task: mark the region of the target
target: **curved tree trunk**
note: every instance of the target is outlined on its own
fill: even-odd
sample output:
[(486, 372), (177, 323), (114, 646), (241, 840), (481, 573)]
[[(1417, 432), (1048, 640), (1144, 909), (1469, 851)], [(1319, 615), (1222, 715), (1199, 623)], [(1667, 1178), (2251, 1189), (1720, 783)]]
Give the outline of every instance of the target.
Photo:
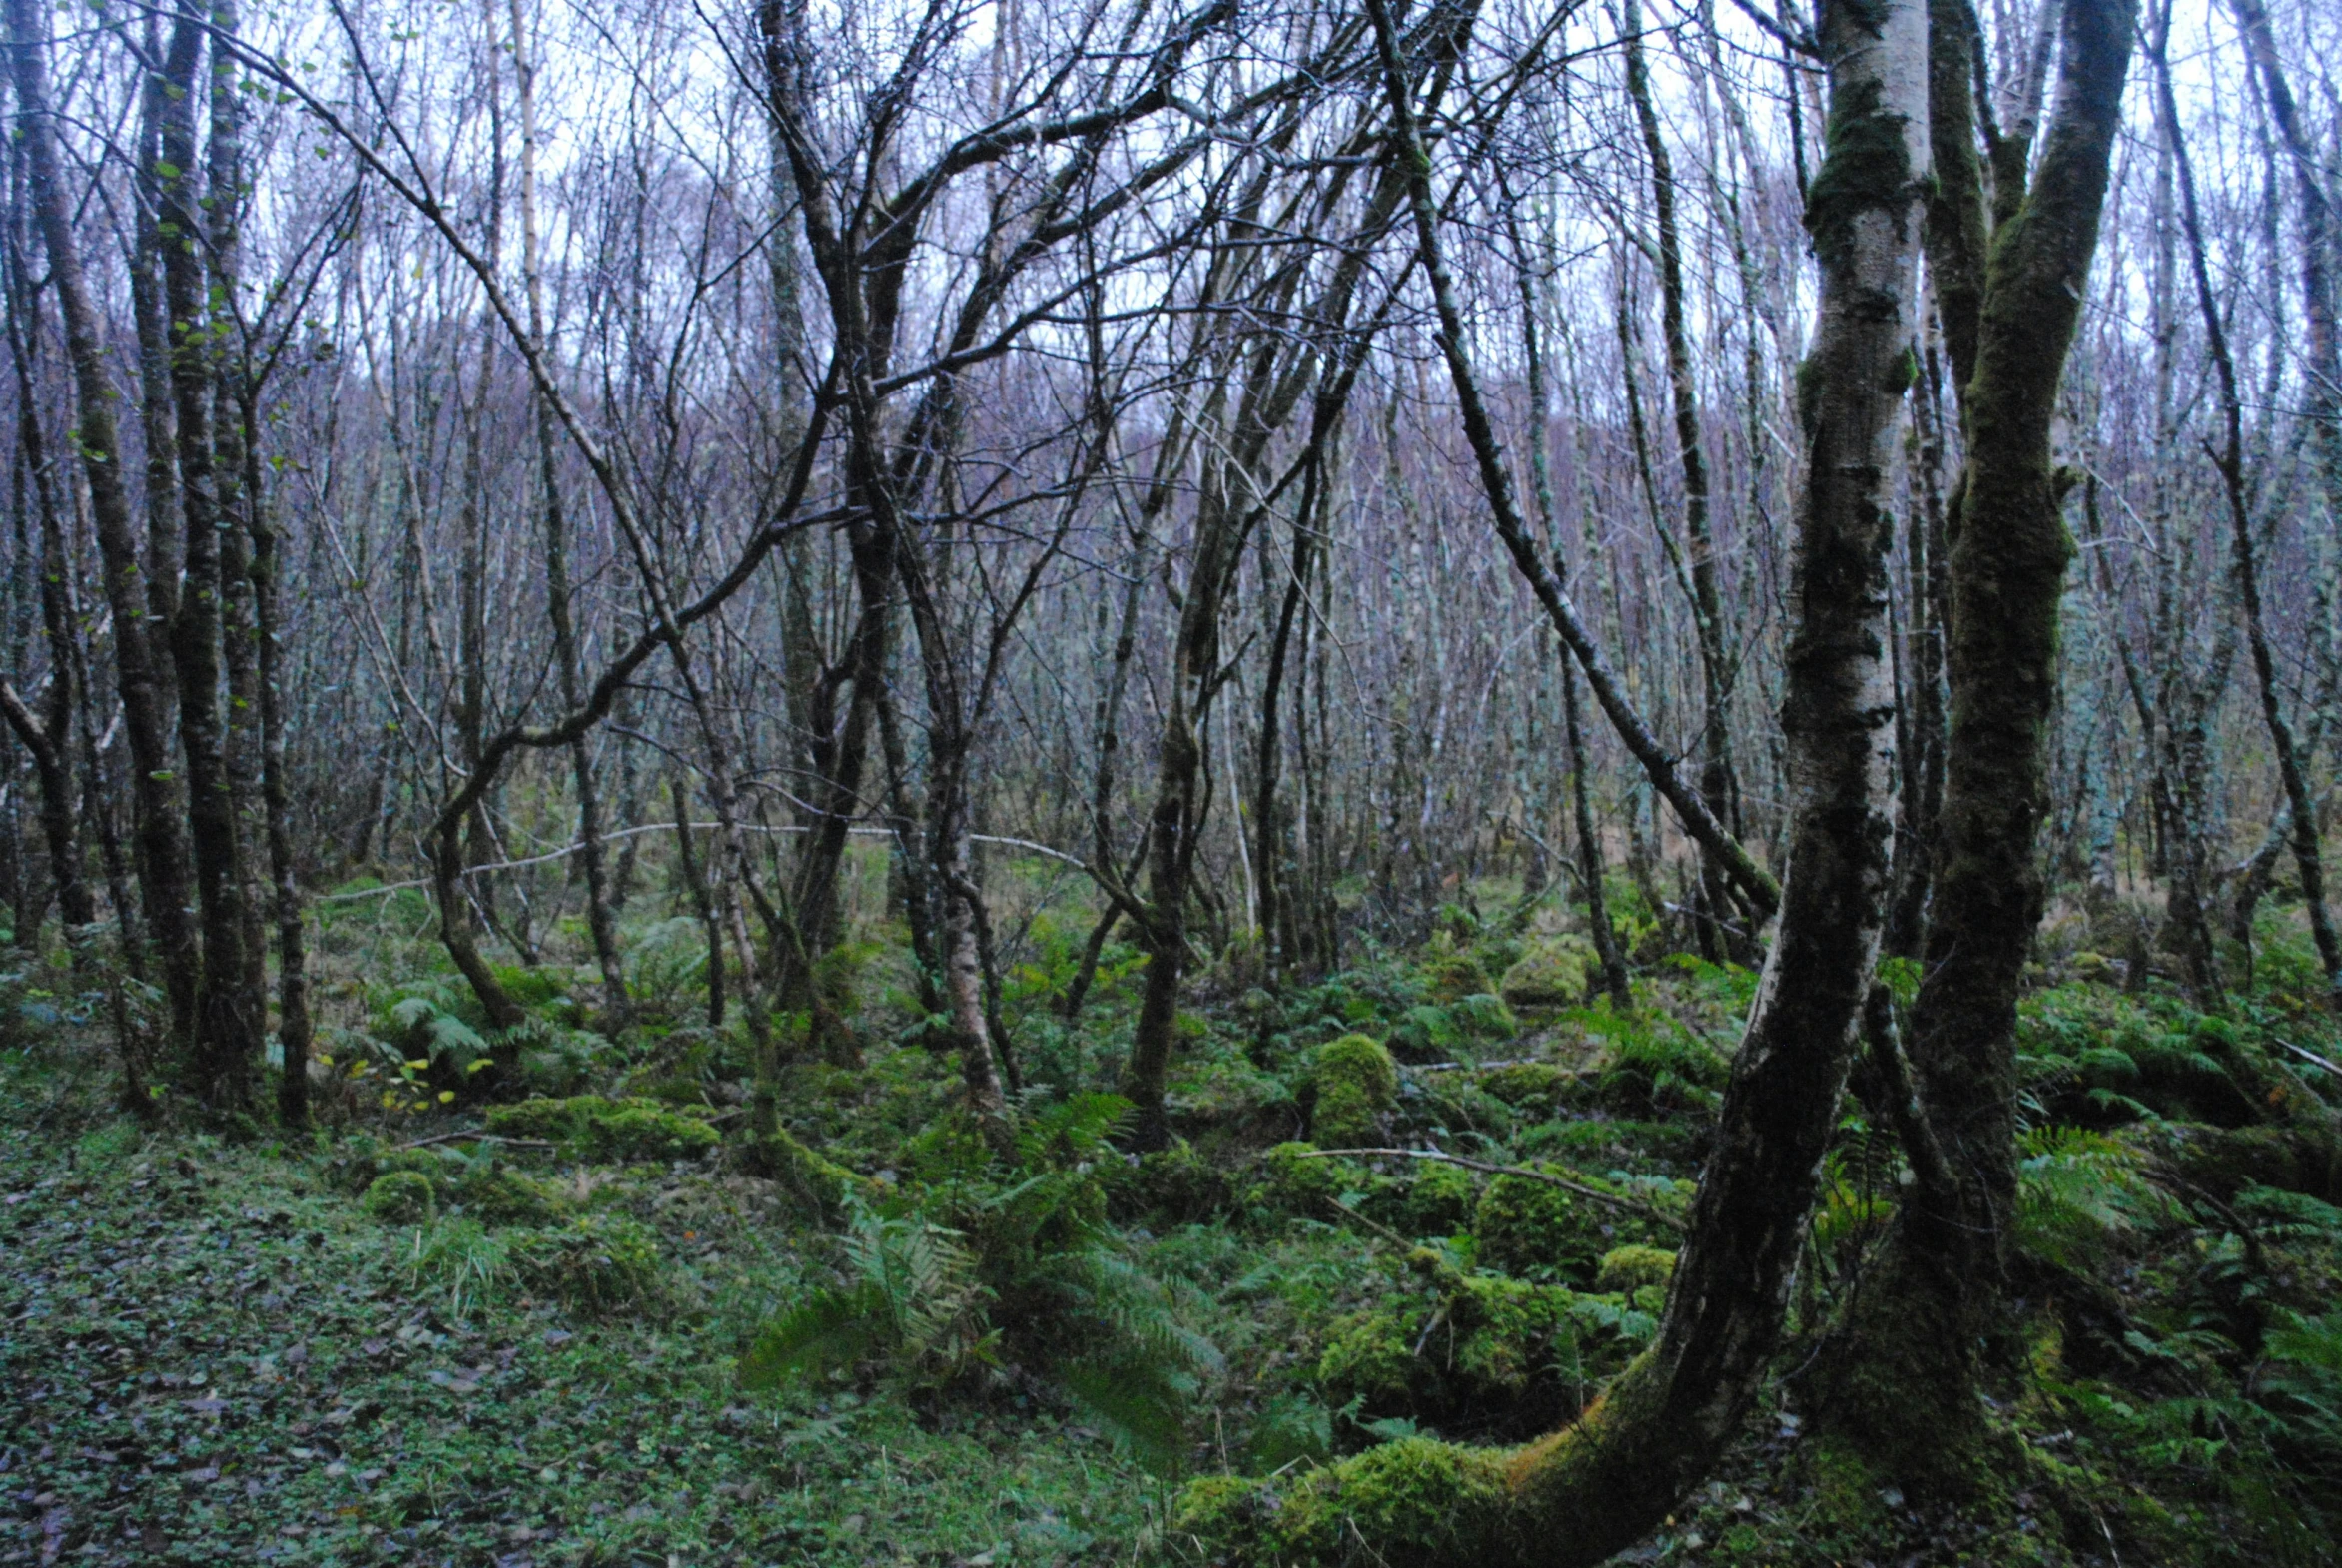
[[(1447, 1450), (1418, 1473), (1452, 1495), (1425, 1501), (1436, 1537), (1365, 1542), (1391, 1561), (1593, 1565), (1655, 1527), (1723, 1450), (1753, 1398), (1780, 1331), (1823, 1154), (1857, 1042), (1883, 921), (1891, 825), (1892, 703), (1886, 652), (1886, 555), (1893, 527), (1888, 504), (1915, 318), (1916, 176), (1925, 165), (1925, 24), (1919, 0), (1828, 7), (1822, 27), (1832, 86), (1831, 154), (1812, 189), (1807, 221), (1823, 264), (1822, 316), (1807, 379), (1808, 489), (1800, 512), (1785, 717), (1792, 789), (1792, 850), (1779, 927), (1734, 1071), (1657, 1341), (1571, 1426), (1519, 1451)], [(1439, 338), (1490, 507), (1517, 556), (1528, 536), (1468, 356), (1461, 309), (1440, 252), (1437, 215), (1386, 0), (1368, 0), (1409, 171), (1418, 240), (1439, 313)], [(1341, 1516), (1344, 1489), (1373, 1486), (1381, 1449), (1304, 1481), (1341, 1523), (1323, 1538), (1279, 1543), (1286, 1558), (1341, 1553), (1390, 1508)], [(1224, 1489), (1187, 1522), (1223, 1526)]]

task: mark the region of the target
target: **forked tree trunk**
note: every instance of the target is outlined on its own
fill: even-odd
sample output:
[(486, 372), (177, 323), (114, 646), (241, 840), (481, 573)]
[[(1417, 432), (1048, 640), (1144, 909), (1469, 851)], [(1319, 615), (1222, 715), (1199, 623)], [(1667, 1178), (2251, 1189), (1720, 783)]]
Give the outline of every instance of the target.
[[(1968, 450), (1948, 562), (1952, 599), (1947, 656), (1951, 717), (1940, 852), (1911, 1047), (1930, 1131), (1949, 1164), (1948, 1180), (1915, 1190), (1886, 1261), (1867, 1278), (1844, 1347), (1824, 1383), (1829, 1428), (1905, 1480), (1956, 1492), (1974, 1480), (1983, 1441), (1979, 1346), (2003, 1330), (2006, 1224), (2015, 1200), (2015, 1002), (2045, 888), (2033, 844), (2046, 799), (2047, 727), (2056, 688), (2058, 608), (2072, 546), (2060, 514), (2066, 480), (2053, 470), (2050, 439), (2057, 391), (2093, 253), (2131, 42), (2135, 0), (2066, 0), (2057, 109), (2031, 189), (2004, 210), (1982, 264), (1973, 322), (1962, 323), (1945, 292), (1947, 335), (1955, 348), (1972, 325), (1972, 370), (1963, 393)], [(1971, 39), (1961, 6), (1937, 3), (1937, 114), (1965, 112), (1946, 94), (1947, 78), (1964, 95)], [(1938, 137), (1939, 190), (1975, 202), (1974, 144)], [(1931, 223), (1932, 264), (1946, 234), (1981, 233), (1980, 221)], [(1972, 259), (1948, 259), (1938, 277), (1956, 276)]]
[[(1569, 1427), (1518, 1451), (1452, 1450), (1417, 1475), (1454, 1493), (1422, 1500), (1439, 1538), (1362, 1542), (1389, 1561), (1590, 1566), (1658, 1524), (1723, 1450), (1754, 1396), (1780, 1331), (1817, 1179), (1856, 1043), (1882, 926), (1891, 834), (1892, 706), (1886, 652), (1886, 564), (1898, 423), (1915, 321), (1916, 200), (1925, 163), (1926, 39), (1920, 0), (1826, 7), (1821, 33), (1831, 80), (1831, 154), (1812, 189), (1807, 218), (1823, 268), (1822, 316), (1806, 378), (1808, 488), (1800, 511), (1784, 723), (1788, 739), (1792, 846), (1779, 928), (1734, 1070), (1657, 1340)], [(1529, 541), (1467, 353), (1463, 315), (1441, 253), (1429, 163), (1415, 130), (1396, 33), (1384, 0), (1367, 0), (1410, 174), (1419, 245), (1438, 311), (1440, 340), (1491, 510), (1517, 557)], [(1334, 1492), (1374, 1483), (1372, 1453), (1300, 1483)], [(1344, 1535), (1393, 1519), (1389, 1508), (1350, 1515)], [(1350, 1556), (1350, 1538), (1305, 1544), (1328, 1558)]]

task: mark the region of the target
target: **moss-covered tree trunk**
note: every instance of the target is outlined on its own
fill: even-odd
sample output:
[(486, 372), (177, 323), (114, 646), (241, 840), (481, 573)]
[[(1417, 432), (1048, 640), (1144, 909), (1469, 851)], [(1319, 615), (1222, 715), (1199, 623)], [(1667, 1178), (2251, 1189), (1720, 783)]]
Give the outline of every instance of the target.
[(53, 124), (48, 77), (48, 36), (45, 13), (27, 0), (10, 0), (8, 15), (12, 75), (17, 91), (17, 128), (25, 144), (33, 215), (47, 252), (73, 376), (74, 445), (80, 450), (102, 562), (104, 590), (113, 618), (114, 660), (132, 766), (145, 914), (160, 953), (175, 1029), (184, 1043), (192, 1024), (200, 963), (194, 928), (187, 914), (189, 879), (168, 720), (169, 702), (158, 669), (158, 647), (148, 631), (148, 605), (130, 507), (121, 479), (121, 447), (113, 406), (119, 399), (107, 363), (101, 320), (89, 292)]
[[(1891, 482), (1916, 318), (1917, 199), (1925, 163), (1926, 35), (1920, 0), (1828, 6), (1822, 33), (1831, 79), (1830, 155), (1811, 190), (1807, 221), (1824, 268), (1821, 319), (1805, 381), (1808, 484), (1799, 513), (1785, 710), (1793, 843), (1778, 932), (1721, 1109), (1719, 1126), (1656, 1342), (1568, 1428), (1511, 1453), (1415, 1442), (1384, 1447), (1307, 1480), (1265, 1517), (1241, 1483), (1213, 1482), (1190, 1496), (1185, 1522), (1261, 1560), (1334, 1559), (1362, 1544), (1387, 1563), (1596, 1564), (1660, 1523), (1734, 1435), (1777, 1345), (1817, 1178), (1859, 1033), (1883, 923), (1892, 821), (1893, 726), (1886, 615)], [(1418, 244), (1438, 312), (1440, 341), (1491, 511), (1510, 549), (1539, 567), (1467, 351), (1463, 312), (1441, 251), (1430, 164), (1416, 131), (1396, 30), (1384, 0), (1368, 0), (1410, 185)]]
[[(1968, 449), (1950, 541), (1951, 614), (1947, 658), (1952, 718), (1935, 889), (1911, 1049), (1932, 1134), (1950, 1163), (1950, 1180), (1910, 1202), (1887, 1261), (1867, 1281), (1844, 1353), (1828, 1381), (1831, 1426), (1908, 1479), (1957, 1488), (1982, 1436), (1980, 1345), (2001, 1329), (2006, 1221), (2014, 1205), (2015, 1025), (2021, 974), (2044, 897), (2034, 838), (2045, 806), (2048, 726), (2056, 685), (2058, 607), (2072, 545), (2060, 515), (2065, 479), (2052, 468), (2050, 437), (2057, 391), (2095, 244), (2133, 26), (2134, 0), (2069, 0), (2063, 15), (2058, 105), (2031, 189), (2013, 204), (2001, 189), (1994, 205), (2009, 215), (1992, 234), (1974, 310), (1963, 403)], [(1966, 85), (1972, 39), (1960, 7), (1936, 6), (1936, 114), (1967, 117)], [(1956, 369), (1966, 331), (1949, 284), (1971, 268), (1944, 237), (1980, 233), (1980, 215), (1937, 213), (1929, 237)], [(1939, 192), (1980, 203), (1973, 136), (1946, 137), (1938, 124)]]

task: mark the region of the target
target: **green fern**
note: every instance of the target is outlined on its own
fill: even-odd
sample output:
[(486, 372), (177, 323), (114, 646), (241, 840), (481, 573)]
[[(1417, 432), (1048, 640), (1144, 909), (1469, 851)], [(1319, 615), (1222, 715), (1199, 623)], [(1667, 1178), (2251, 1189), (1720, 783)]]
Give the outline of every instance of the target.
[(2175, 1216), (2172, 1204), (2146, 1177), (2144, 1157), (2136, 1150), (2103, 1135), (2068, 1127), (2044, 1127), (2027, 1132), (2019, 1138), (2019, 1186), (2013, 1238), (2021, 1249), (2051, 1265), (2076, 1271), (2092, 1267), (2138, 1230)]
[(918, 1217), (886, 1217), (870, 1211), (857, 1196), (849, 1194), (849, 1228), (843, 1243), (849, 1281), (817, 1292), (766, 1323), (740, 1367), (742, 1381), (755, 1388), (819, 1381), (833, 1373), (875, 1364), (884, 1378), (916, 1386), (942, 1386), (997, 1364), (998, 1333), (985, 1320), (989, 1293), (976, 1278), (974, 1260), (955, 1233)]

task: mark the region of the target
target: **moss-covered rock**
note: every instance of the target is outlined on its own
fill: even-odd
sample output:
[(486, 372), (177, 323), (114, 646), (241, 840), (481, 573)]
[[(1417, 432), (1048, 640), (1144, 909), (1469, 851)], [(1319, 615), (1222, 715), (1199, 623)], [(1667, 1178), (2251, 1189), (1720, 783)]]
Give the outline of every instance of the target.
[(366, 1212), (384, 1223), (399, 1225), (424, 1223), (436, 1213), (436, 1197), (431, 1180), (421, 1173), (413, 1171), (392, 1171), (378, 1177), (367, 1187), (361, 1201)]
[(1529, 1436), (1549, 1429), (1575, 1413), (1590, 1383), (1623, 1365), (1655, 1329), (1655, 1319), (1614, 1295), (1592, 1297), (1560, 1285), (1538, 1284), (1484, 1272), (1462, 1273), (1449, 1255), (1418, 1247), (1408, 1264), (1431, 1288), (1340, 1319), (1328, 1330), (1315, 1372), (1328, 1405), (1350, 1411), (1357, 1424), (1395, 1417), (1476, 1435)]
[(1533, 945), (1505, 972), (1498, 992), (1506, 1003), (1519, 1007), (1563, 1007), (1577, 1005), (1584, 997), (1599, 961), (1589, 940), (1573, 933), (1545, 939)]
[(1467, 1229), (1478, 1200), (1478, 1190), (1469, 1173), (1453, 1165), (1425, 1162), (1418, 1167), (1399, 1199), (1397, 1217), (1409, 1234), (1417, 1236), (1449, 1235)]
[(1419, 1064), (1453, 1059), (1471, 1047), (1475, 1037), (1460, 1019), (1455, 1008), (1425, 1004), (1408, 1008), (1394, 1023), (1387, 1036), (1387, 1048), (1395, 1059)]
[(559, 1100), (535, 1099), (489, 1109), (486, 1129), (496, 1136), (550, 1141), (560, 1146), (564, 1156), (594, 1163), (665, 1162), (696, 1158), (717, 1146), (721, 1136), (701, 1118), (647, 1099), (614, 1100), (588, 1095)]
[(1261, 1157), (1259, 1168), (1262, 1178), (1248, 1193), (1249, 1204), (1301, 1217), (1324, 1220), (1330, 1217), (1330, 1209), (1345, 1193), (1369, 1190), (1382, 1183), (1356, 1162), (1336, 1159), (1304, 1158), (1316, 1154), (1316, 1145), (1296, 1140), (1272, 1147)]
[(463, 1213), (487, 1223), (538, 1226), (559, 1223), (570, 1215), (573, 1205), (550, 1184), (498, 1165), (467, 1173), (453, 1184), (453, 1199)]
[(1481, 1263), (1523, 1276), (1542, 1273), (1581, 1282), (1589, 1281), (1609, 1243), (1593, 1205), (1564, 1189), (1523, 1176), (1503, 1175), (1492, 1179), (1481, 1195), (1472, 1223)]
[(1171, 1224), (1203, 1222), (1227, 1211), (1234, 1201), (1234, 1188), (1228, 1175), (1203, 1158), (1188, 1141), (1179, 1138), (1165, 1150), (1146, 1153), (1110, 1190), (1110, 1213), (1119, 1220), (1151, 1219)]
[(541, 1231), (513, 1253), (516, 1268), (529, 1287), (586, 1314), (604, 1315), (656, 1305), (668, 1297), (656, 1235), (648, 1227), (624, 1215), (603, 1213), (584, 1216), (558, 1229)]
[(1472, 996), (1490, 993), (1495, 989), (1486, 971), (1473, 955), (1462, 952), (1451, 952), (1433, 957), (1425, 966), (1426, 989), (1432, 1002), (1441, 1005), (1451, 1004)]
[(1512, 1010), (1499, 996), (1488, 993), (1477, 993), (1460, 999), (1448, 1007), (1448, 1014), (1458, 1028), (1479, 1039), (1500, 1041), (1511, 1039), (1519, 1033), (1520, 1025)]
[(1332, 1147), (1373, 1143), (1380, 1137), (1380, 1119), (1396, 1107), (1398, 1083), (1396, 1065), (1383, 1045), (1365, 1034), (1349, 1034), (1319, 1047), (1311, 1072), (1316, 1095), (1311, 1114), (1311, 1132), (1317, 1144)]
[(786, 1130), (777, 1128), (745, 1142), (740, 1149), (741, 1163), (753, 1174), (775, 1181), (803, 1211), (826, 1222), (836, 1219), (845, 1212), (845, 1199), (850, 1191), (872, 1192), (875, 1186), (869, 1179), (821, 1155)]
[(2342, 1143), (2327, 1129), (2308, 1127), (2261, 1127), (2230, 1129), (2191, 1124), (2152, 1122), (2124, 1130), (2119, 1136), (2180, 1173), (2191, 1182), (2228, 1201), (2247, 1186), (2263, 1186), (2309, 1195), (2328, 1202), (2342, 1201)]
[(1480, 1089), (1531, 1121), (1542, 1120), (1556, 1115), (1577, 1085), (1576, 1076), (1553, 1064), (1541, 1062), (1519, 1062), (1482, 1073), (1478, 1079)]
[(1648, 1245), (1630, 1244), (1612, 1249), (1602, 1257), (1596, 1273), (1596, 1289), (1605, 1292), (1622, 1292), (1631, 1296), (1647, 1287), (1664, 1287), (1671, 1279), (1678, 1255), (1673, 1251)]

